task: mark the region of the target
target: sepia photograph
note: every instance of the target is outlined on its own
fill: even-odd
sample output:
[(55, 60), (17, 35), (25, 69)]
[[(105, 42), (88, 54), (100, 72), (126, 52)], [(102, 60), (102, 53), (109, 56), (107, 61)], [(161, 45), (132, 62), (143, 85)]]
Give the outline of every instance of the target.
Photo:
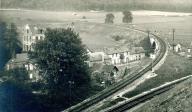
[(192, 0), (0, 0), (0, 112), (192, 112)]

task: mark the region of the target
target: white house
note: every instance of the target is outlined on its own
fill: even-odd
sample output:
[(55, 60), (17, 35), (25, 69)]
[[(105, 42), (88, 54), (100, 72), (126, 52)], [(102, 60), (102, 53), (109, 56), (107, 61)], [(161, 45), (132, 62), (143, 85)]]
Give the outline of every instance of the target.
[[(91, 58), (90, 62), (97, 63), (98, 63), (98, 59), (100, 63), (106, 63), (115, 65), (128, 63), (133, 61), (140, 60), (144, 57), (145, 57), (145, 52), (143, 48), (141, 47), (131, 47), (133, 48), (126, 46), (120, 46), (116, 47), (110, 48), (99, 49), (95, 49), (89, 50), (90, 54), (89, 52)], [(93, 60), (92, 57), (93, 57), (97, 60), (91, 61)], [(100, 55), (100, 59), (99, 57)]]
[(38, 28), (35, 26), (30, 26), (27, 24), (26, 24), (23, 31), (23, 36), (22, 41), (23, 47), (23, 51), (27, 52), (33, 50), (33, 47), (32, 47), (37, 41), (42, 40), (45, 38), (44, 31), (46, 30)]
[(180, 52), (181, 50), (181, 44), (176, 44), (174, 47), (174, 51), (176, 52)]

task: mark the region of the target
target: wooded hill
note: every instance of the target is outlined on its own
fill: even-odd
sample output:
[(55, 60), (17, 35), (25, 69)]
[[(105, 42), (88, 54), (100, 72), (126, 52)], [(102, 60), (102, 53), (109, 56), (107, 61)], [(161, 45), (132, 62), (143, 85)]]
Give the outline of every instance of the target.
[(1, 7), (4, 8), (19, 8), (32, 9), (51, 10), (102, 10), (113, 11), (132, 10), (144, 10), (142, 9), (149, 10), (153, 10), (172, 11), (179, 11), (192, 12), (192, 0), (1, 0)]

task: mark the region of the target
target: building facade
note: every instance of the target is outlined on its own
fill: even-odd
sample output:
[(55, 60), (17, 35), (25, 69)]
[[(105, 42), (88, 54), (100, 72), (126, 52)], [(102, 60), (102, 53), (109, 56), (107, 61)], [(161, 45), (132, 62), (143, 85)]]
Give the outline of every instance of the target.
[(24, 68), (28, 71), (29, 77), (30, 79), (34, 80), (38, 80), (39, 78), (38, 71), (35, 65), (30, 59), (29, 61), (28, 54), (26, 53), (22, 53), (20, 54), (16, 54), (16, 57), (11, 59), (11, 61), (10, 59), (6, 65), (6, 69), (8, 70), (16, 68)]
[(131, 48), (126, 46), (122, 46), (120, 47), (108, 48), (97, 50), (87, 50), (89, 51), (88, 53), (90, 58), (89, 63), (92, 63), (88, 65), (92, 65), (94, 63), (103, 63), (115, 65), (125, 64), (131, 62), (140, 60), (145, 57), (145, 52), (143, 48), (141, 47), (133, 47)]
[(45, 30), (41, 28), (37, 28), (36, 26), (31, 27), (33, 26), (29, 26), (28, 24), (26, 25), (25, 26), (23, 30), (23, 39), (22, 37), (23, 51), (25, 52), (32, 51), (33, 49), (33, 45), (37, 42), (41, 40), (44, 40), (45, 37), (44, 32), (45, 34)]

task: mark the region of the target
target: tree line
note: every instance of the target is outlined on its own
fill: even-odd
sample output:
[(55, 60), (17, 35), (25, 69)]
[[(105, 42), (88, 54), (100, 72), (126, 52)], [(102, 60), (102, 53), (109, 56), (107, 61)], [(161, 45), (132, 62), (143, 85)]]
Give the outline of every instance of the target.
[[(129, 11), (124, 11), (122, 12), (123, 14), (122, 22), (125, 23), (132, 23), (133, 19), (133, 16), (131, 12)], [(114, 14), (110, 13), (108, 13), (107, 15), (106, 13), (105, 23), (109, 24), (113, 24), (114, 22), (115, 17)]]
[(21, 40), (20, 42), (18, 34), (17, 29), (14, 23), (8, 23), (8, 24), (5, 22), (1, 20), (0, 21), (0, 59), (1, 61), (0, 66), (1, 66), (0, 70), (2, 69), (5, 64), (6, 64), (8, 60), (15, 57), (16, 53), (20, 53), (21, 51)]
[[(30, 0), (32, 1), (24, 0), (3, 0), (2, 3), (2, 8), (23, 8), (32, 9), (51, 10), (97, 10), (114, 11), (133, 10), (152, 10), (171, 11), (186, 11), (190, 12), (192, 11), (191, 7), (192, 3), (192, 1), (188, 0), (142, 0), (144, 1), (138, 0), (101, 0), (103, 1), (97, 0), (92, 1), (88, 0), (56, 0), (56, 2), (51, 0), (40, 0), (42, 1), (36, 0)], [(46, 5), (45, 3), (46, 1)]]

